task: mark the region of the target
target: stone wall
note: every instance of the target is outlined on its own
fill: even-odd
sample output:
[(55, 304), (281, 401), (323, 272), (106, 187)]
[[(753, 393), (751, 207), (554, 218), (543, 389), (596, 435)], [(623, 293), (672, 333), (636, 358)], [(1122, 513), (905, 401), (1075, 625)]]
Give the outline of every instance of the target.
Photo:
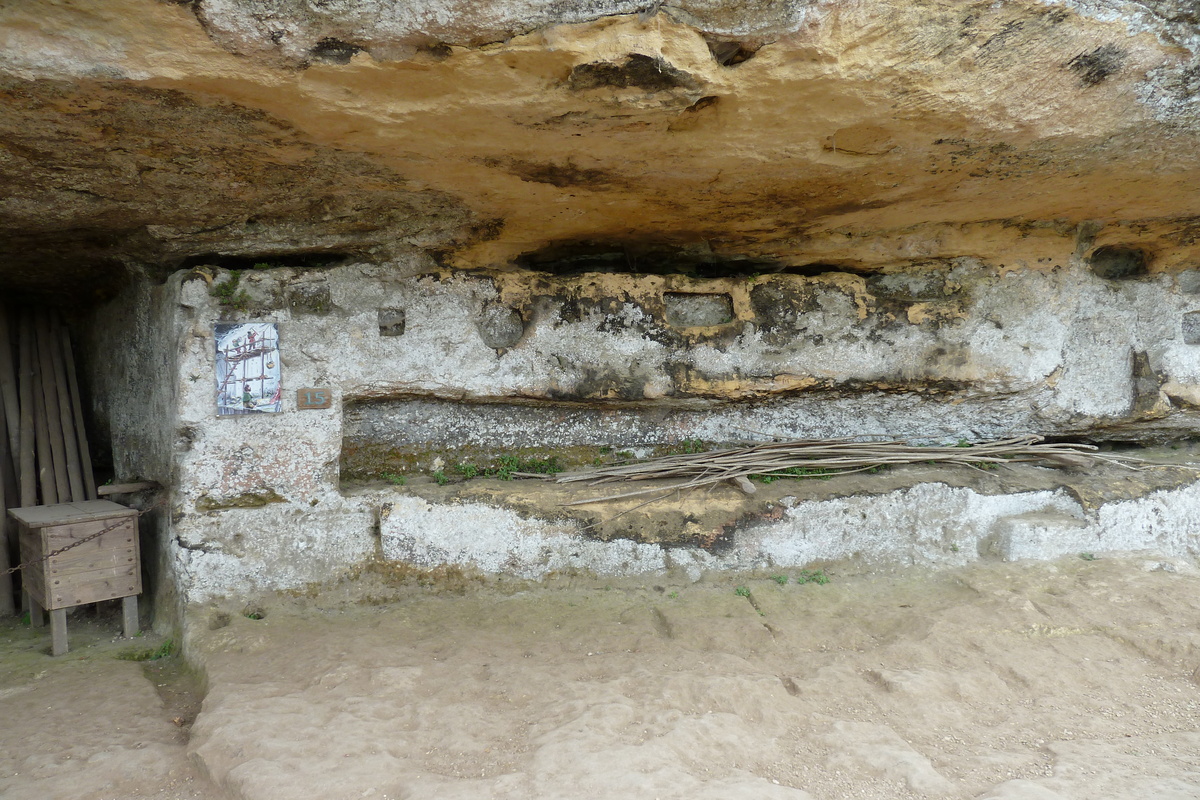
[[(176, 273), (162, 288), (140, 288), (97, 313), (96, 320), (124, 320), (94, 342), (92, 372), (110, 428), (119, 474), (160, 479), (171, 486), (171, 513), (159, 540), (165, 573), (186, 602), (329, 582), (373, 560), (398, 560), (426, 569), (445, 565), (531, 579), (569, 570), (604, 574), (765, 568), (852, 557), (881, 562), (959, 563), (973, 558), (1042, 556), (1065, 551), (1151, 547), (1179, 554), (1195, 550), (1190, 471), (1077, 474), (1029, 466), (986, 475), (928, 467), (822, 481), (778, 481), (749, 497), (730, 487), (635, 509), (630, 501), (563, 507), (596, 491), (542, 481), (468, 477), (467, 464), (486, 465), (513, 454), (585, 466), (600, 460), (779, 438), (876, 437), (963, 443), (1027, 433), (1136, 442), (1180, 440), (1192, 434), (1200, 391), (1200, 352), (1188, 325), (1200, 302), (1189, 273), (1100, 278), (1079, 258), (1038, 271), (1006, 271), (973, 258), (927, 263), (906, 272), (725, 275), (447, 271), (417, 252), (386, 264), (244, 270), (236, 299), (213, 294), (232, 274), (216, 268)], [(277, 321), (284, 383), (282, 413), (215, 416), (213, 324), (222, 321)], [(330, 409), (296, 410), (296, 391), (306, 386), (331, 389)]]
[[(177, 284), (158, 286), (145, 281), (130, 284), (118, 297), (80, 319), (75, 330), (84, 387), (93, 402), (89, 418), (97, 427), (91, 433), (94, 448), (111, 452), (113, 472), (118, 482), (148, 479), (159, 481), (169, 489), (179, 483), (179, 473), (175, 453), (181, 371), (179, 348), (186, 344), (181, 331)], [(142, 563), (149, 580), (144, 583), (144, 593), (150, 597), (157, 613), (167, 620), (177, 617), (188, 590), (178, 579), (168, 494), (109, 497), (142, 509), (161, 501), (165, 504), (145, 514), (139, 522)]]

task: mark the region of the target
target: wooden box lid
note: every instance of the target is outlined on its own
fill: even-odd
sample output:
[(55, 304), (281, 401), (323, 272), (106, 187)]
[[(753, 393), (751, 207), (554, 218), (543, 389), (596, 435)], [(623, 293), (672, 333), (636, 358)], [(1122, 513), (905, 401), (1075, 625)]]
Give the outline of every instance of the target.
[(9, 509), (8, 514), (31, 529), (114, 518), (137, 514), (137, 510), (106, 500), (92, 500), (69, 503)]

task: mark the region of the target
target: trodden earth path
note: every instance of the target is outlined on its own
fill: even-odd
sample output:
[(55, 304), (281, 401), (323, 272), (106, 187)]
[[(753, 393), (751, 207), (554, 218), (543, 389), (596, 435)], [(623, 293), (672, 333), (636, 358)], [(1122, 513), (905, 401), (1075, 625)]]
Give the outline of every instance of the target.
[(0, 792), (5, 798), (244, 798), (248, 800), (374, 798), (976, 798), (1024, 800), (1200, 797), (1200, 574), (1190, 562), (1142, 553), (1048, 563), (982, 564), (953, 570), (868, 572), (828, 566), (825, 584), (798, 570), (682, 583), (567, 581), (538, 586), (452, 581), (415, 584), (374, 572), (315, 597), (266, 599), (249, 614), (236, 607), (193, 609), (187, 641), (189, 657), (203, 672), (208, 691), (193, 726), (185, 670), (114, 659), (129, 641), (80, 641), (64, 659), (44, 655), (43, 634), (10, 624), (2, 633)]

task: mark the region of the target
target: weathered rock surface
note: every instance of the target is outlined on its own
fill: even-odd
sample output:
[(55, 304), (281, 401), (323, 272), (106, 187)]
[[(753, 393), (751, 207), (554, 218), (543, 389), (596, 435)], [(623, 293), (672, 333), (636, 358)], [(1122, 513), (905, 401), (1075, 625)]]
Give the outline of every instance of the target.
[[(750, 496), (726, 485), (639, 510), (641, 499), (564, 509), (561, 504), (609, 493), (577, 484), (558, 486), (465, 478), (468, 465), (521, 455), (583, 463), (691, 445), (704, 447), (755, 440), (862, 436), (957, 442), (1033, 433), (1133, 440), (1178, 439), (1193, 429), (1195, 414), (1187, 399), (1200, 391), (1200, 350), (1183, 342), (1180, 316), (1192, 301), (1169, 276), (1111, 282), (1083, 270), (999, 272), (973, 260), (942, 271), (872, 278), (841, 273), (701, 279), (679, 275), (457, 273), (417, 253), (382, 265), (349, 265), (323, 270), (249, 270), (239, 279), (245, 305), (222, 304), (200, 270), (122, 295), (120, 308), (153, 310), (152, 325), (117, 348), (110, 334), (95, 341), (103, 391), (123, 473), (160, 477), (173, 485), (169, 519), (159, 519), (160, 564), (185, 602), (321, 583), (376, 559), (541, 578), (560, 570), (621, 574), (761, 568), (858, 557), (889, 563), (962, 564), (978, 559), (1042, 557), (1077, 551), (1148, 550), (1182, 556), (1195, 555), (1195, 455), (1186, 444), (1160, 452), (1183, 466), (1140, 473), (1111, 469), (1085, 476), (1035, 467), (988, 472), (914, 469), (821, 482), (777, 482)], [(288, 384), (280, 414), (214, 418), (212, 325), (246, 319), (276, 321)], [(671, 293), (728, 297), (734, 319), (723, 325), (675, 326), (663, 298)], [(299, 411), (292, 387), (324, 386), (333, 401), (328, 409)], [(295, 305), (296, 287), (328, 299), (326, 314)], [(523, 325), (489, 332), (481, 324), (490, 308)], [(504, 344), (487, 337), (508, 330)]]
[[(413, 540), (408, 519), (384, 518), (385, 496), (343, 492), (352, 449), (383, 448), (425, 474), (461, 449), (600, 445), (607, 424), (626, 447), (803, 435), (977, 440), (1026, 432), (1097, 439), (1177, 439), (1194, 433), (1200, 393), (1200, 193), (1200, 18), (1185, 0), (909, 0), (905, 2), (496, 2), (88, 1), (4, 6), (0, 19), (0, 287), (94, 300), (130, 274), (143, 279), (91, 316), (90, 369), (118, 468), (171, 485), (171, 508), (156, 521), (158, 559), (185, 600), (270, 588), (298, 588), (378, 556), (538, 570), (562, 554), (572, 568), (622, 571), (661, 560), (665, 538), (631, 536), (601, 543), (577, 526), (546, 552), (538, 538), (562, 519), (507, 496), (482, 501), (419, 485), (396, 501), (413, 513), (463, 521), (445, 537)], [(1124, 531), (1095, 509), (1141, 502), (1113, 492), (1087, 504), (1056, 486), (990, 492), (947, 486), (940, 517), (905, 506), (917, 488), (880, 491), (870, 501), (932, 542), (957, 513), (991, 520), (961, 542), (995, 541), (1006, 558), (1078, 546), (1079, 536), (1191, 554), (1194, 541), (1171, 539), (1161, 521), (1190, 530), (1191, 487), (1179, 485), (1177, 515), (1163, 518), (1147, 500)], [(280, 415), (213, 418), (213, 323), (249, 319), (279, 322), (285, 383)], [(856, 527), (842, 519), (847, 538), (817, 546), (790, 510), (773, 520), (733, 519), (748, 564), (850, 555)], [(477, 552), (450, 546), (464, 532), (498, 536), (516, 525), (528, 534), (504, 559), (495, 539)], [(328, 387), (330, 409), (298, 412), (293, 389)], [(245, 270), (236, 303), (218, 303), (209, 282), (231, 279), (222, 269)], [(804, 514), (837, 517), (838, 497)], [(922, 538), (904, 557), (923, 558), (936, 549)], [(644, 563), (621, 553), (650, 547)]]
[[(417, 587), (383, 572), (309, 601), (275, 600), (263, 620), (247, 620), (234, 605), (197, 614), (187, 640), (207, 668), (211, 689), (190, 741), (193, 755), (219, 785), (241, 800), (348, 800), (361, 797), (615, 798), (804, 800), (808, 798), (912, 799), (934, 797), (1042, 800), (1061, 798), (1188, 798), (1200, 791), (1195, 666), (1200, 645), (1200, 577), (1186, 560), (1115, 558), (1089, 562), (1076, 557), (1053, 564), (982, 565), (935, 574), (917, 570), (856, 576), (834, 573), (830, 585), (797, 585), (794, 571), (777, 570), (788, 582), (741, 577), (742, 597), (731, 580), (687, 584), (580, 580), (560, 583), (556, 591), (476, 589), (450, 576)], [(383, 607), (345, 608), (336, 600), (361, 598)]]
[(45, 288), (133, 262), (162, 269), (203, 253), (256, 258), (292, 253), (390, 253), (403, 242), (439, 248), (453, 264), (497, 266), (553, 243), (597, 242), (631, 252), (667, 244), (702, 253), (760, 257), (782, 266), (832, 262), (853, 270), (920, 269), (920, 259), (978, 256), (1015, 268), (1042, 269), (1111, 244), (1145, 251), (1150, 272), (1184, 268), (1195, 258), (1200, 202), (1193, 190), (1200, 166), (1196, 11), (1184, 0), (971, 3), (953, 0), (899, 3), (629, 2), (253, 2), (210, 0), (189, 5), (121, 0), (107, 3), (8, 5), (0, 14), (0, 78), (3, 83), (0, 226), (8, 284)]

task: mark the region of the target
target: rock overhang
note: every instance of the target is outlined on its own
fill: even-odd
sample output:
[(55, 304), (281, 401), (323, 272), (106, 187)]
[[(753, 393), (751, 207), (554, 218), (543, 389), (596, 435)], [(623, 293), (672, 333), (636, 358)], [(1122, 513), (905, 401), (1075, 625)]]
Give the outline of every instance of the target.
[[(698, 521), (664, 510), (647, 538), (632, 513), (597, 535), (587, 519), (568, 520), (553, 508), (567, 489), (524, 500), (510, 485), (436, 483), (436, 458), (500, 445), (459, 435), (437, 444), (395, 439), (397, 429), (440, 431), (470, 415), (494, 439), (531, 409), (553, 415), (578, 409), (660, 445), (685, 436), (724, 442), (723, 425), (769, 437), (882, 435), (976, 440), (1026, 431), (1096, 440), (1174, 441), (1191, 436), (1200, 399), (1197, 245), (1200, 230), (1197, 21), (1189, 3), (1109, 0), (848, 2), (500, 3), (112, 1), (0, 10), (0, 248), (0, 288), (89, 302), (119, 294), (92, 322), (91, 369), (120, 470), (165, 479), (173, 505), (158, 527), (159, 565), (185, 600), (303, 585), (378, 558), (520, 570), (664, 568), (667, 553), (698, 568), (747, 568), (883, 551), (940, 562), (1138, 546), (1192, 554), (1189, 482), (1083, 503), (1057, 478), (1045, 486), (983, 490), (918, 477), (917, 484), (740, 512), (726, 491)], [(281, 415), (222, 421), (212, 411), (213, 325), (255, 319), (279, 324), (287, 379)], [(348, 449), (386, 445), (413, 469), (411, 486), (347, 486)], [(300, 413), (290, 391), (303, 385), (329, 388), (332, 407)], [(860, 549), (861, 516), (875, 509), (892, 521)], [(961, 541), (945, 532), (963, 514), (992, 520)], [(809, 523), (823, 514), (843, 520), (818, 547)], [(601, 435), (583, 425), (564, 447), (599, 446)], [(709, 539), (746, 557), (705, 560)], [(213, 293), (240, 270), (240, 295)], [(942, 515), (930, 514), (926, 495), (946, 499)], [(911, 524), (919, 543), (888, 538)]]
[(1200, 201), (1191, 190), (1198, 172), (1195, 13), (1183, 2), (811, 3), (291, 3), (203, 2), (179, 5), (126, 0), (116, 4), (6, 9), (0, 28), (8, 43), (0, 67), (8, 100), (0, 118), (7, 131), (1, 168), (8, 197), (0, 214), (9, 283), (41, 289), (90, 265), (98, 282), (119, 263), (160, 274), (202, 254), (255, 257), (336, 252), (381, 260), (411, 245), (437, 250), (451, 267), (501, 267), (548, 246), (598, 242), (617, 248), (677, 247), (792, 266), (829, 262), (861, 270), (908, 270), (928, 259), (978, 256), (1015, 268), (1049, 268), (1107, 245), (1143, 250), (1149, 272), (1183, 268), (1194, 256)]

